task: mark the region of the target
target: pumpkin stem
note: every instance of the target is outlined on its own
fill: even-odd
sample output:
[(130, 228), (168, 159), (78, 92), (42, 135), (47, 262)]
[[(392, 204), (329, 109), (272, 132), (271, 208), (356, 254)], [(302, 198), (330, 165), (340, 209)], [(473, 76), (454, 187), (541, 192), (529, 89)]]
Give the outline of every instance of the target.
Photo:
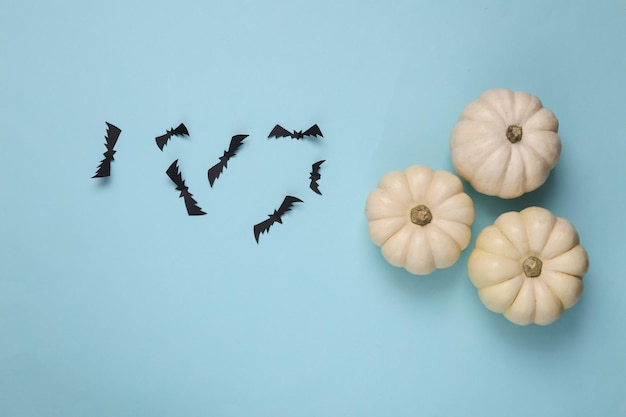
[(506, 135), (507, 139), (512, 143), (514, 143), (519, 142), (522, 138), (522, 126), (518, 125), (511, 125), (507, 127)]
[(416, 206), (411, 209), (410, 216), (411, 222), (417, 225), (422, 226), (426, 225), (432, 221), (432, 214), (428, 207), (424, 205), (420, 204), (421, 205)]
[(533, 278), (538, 276), (541, 274), (542, 266), (542, 261), (538, 258), (534, 256), (530, 256), (524, 260), (522, 265), (524, 273), (527, 277)]

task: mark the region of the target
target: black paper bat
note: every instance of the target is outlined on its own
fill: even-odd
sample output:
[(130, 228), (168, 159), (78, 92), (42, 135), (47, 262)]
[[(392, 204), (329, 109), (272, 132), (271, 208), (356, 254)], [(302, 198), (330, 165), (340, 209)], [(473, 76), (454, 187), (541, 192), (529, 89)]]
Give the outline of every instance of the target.
[(275, 137), (275, 138), (288, 137), (299, 140), (307, 136), (318, 137), (316, 136), (324, 137), (320, 129), (317, 124), (315, 124), (303, 132), (303, 130), (290, 132), (279, 125), (276, 125), (272, 130), (268, 136), (268, 138)]
[(178, 167), (178, 160), (175, 160), (169, 167), (166, 172), (169, 177), (176, 186), (176, 190), (180, 191), (180, 197), (184, 198), (184, 201), (187, 209), (188, 215), (192, 216), (205, 214), (197, 204), (197, 201), (193, 198), (192, 194), (188, 191), (188, 187), (186, 186)]
[(231, 138), (230, 144), (228, 150), (224, 151), (223, 156), (219, 157), (219, 162), (208, 170), (208, 178), (211, 188), (215, 181), (220, 175), (225, 168), (227, 168), (227, 164), (230, 159), (231, 158), (236, 155), (236, 151), (240, 148), (244, 139), (249, 135), (236, 135)]
[(254, 226), (254, 234), (257, 244), (259, 241), (259, 235), (265, 232), (268, 232), (270, 228), (273, 224), (277, 222), (282, 224), (282, 215), (289, 211), (294, 203), (299, 202), (303, 202), (302, 200), (296, 197), (290, 196), (286, 196), (283, 201), (278, 210), (274, 210), (273, 213), (268, 215), (268, 219)]
[(310, 181), (310, 188), (316, 193), (320, 195), (322, 195), (322, 194), (319, 190), (317, 181), (321, 178), (320, 173), (319, 174), (320, 167), (325, 161), (324, 159), (312, 164), (312, 170), (309, 177)]
[(114, 159), (114, 154), (117, 152), (113, 149), (119, 137), (121, 130), (117, 127), (107, 122), (105, 122), (107, 126), (107, 132), (105, 138), (106, 143), (105, 144), (107, 150), (104, 154), (104, 159), (100, 163), (97, 169), (96, 174), (91, 178), (102, 177), (106, 177), (110, 176), (110, 167), (111, 163)]
[(155, 138), (158, 147), (162, 151), (164, 147), (172, 136), (189, 136), (189, 133), (185, 125), (182, 122), (177, 128), (168, 129), (164, 135)]

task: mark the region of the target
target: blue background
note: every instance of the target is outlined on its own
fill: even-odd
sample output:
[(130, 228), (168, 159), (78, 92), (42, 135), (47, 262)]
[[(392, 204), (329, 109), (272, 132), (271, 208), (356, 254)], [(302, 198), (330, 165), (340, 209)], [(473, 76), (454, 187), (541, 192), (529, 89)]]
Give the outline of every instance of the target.
[[(0, 414), (4, 416), (474, 416), (626, 416), (626, 268), (624, 263), (626, 119), (626, 2), (622, 1), (271, 1), (4, 1), (0, 2), (0, 175), (3, 195), (0, 222)], [(503, 212), (538, 204), (575, 223), (591, 261), (582, 299), (553, 325), (519, 327), (484, 308), (466, 274), (467, 249), (454, 267), (420, 278), (387, 264), (369, 238), (363, 209), (366, 197), (386, 172), (418, 164), (452, 171), (448, 137), (462, 108), (485, 90), (499, 87), (532, 92), (558, 115), (563, 146), (561, 160), (543, 187), (514, 201), (485, 197), (465, 186), (477, 206), (473, 237)], [(164, 170), (177, 157), (189, 188), (208, 215), (190, 218)], [(105, 120), (122, 128), (109, 182), (91, 178), (104, 152)], [(278, 205), (286, 193), (304, 200), (256, 244), (251, 229)], [(235, 134), (251, 135), (212, 189), (205, 176)], [(298, 130), (318, 122), (325, 136), (322, 141), (266, 140), (275, 123)], [(153, 139), (182, 121), (189, 127), (190, 138), (174, 138), (161, 153)], [(307, 189), (310, 164), (322, 158), (321, 197)]]

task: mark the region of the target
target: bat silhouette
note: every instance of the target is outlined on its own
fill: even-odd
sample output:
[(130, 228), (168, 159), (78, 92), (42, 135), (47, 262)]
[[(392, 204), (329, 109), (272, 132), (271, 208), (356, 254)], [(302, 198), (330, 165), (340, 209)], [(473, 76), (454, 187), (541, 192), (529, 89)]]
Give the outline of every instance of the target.
[(107, 132), (105, 138), (106, 143), (105, 144), (107, 150), (104, 153), (104, 159), (100, 163), (97, 169), (96, 174), (91, 178), (102, 177), (106, 177), (110, 176), (110, 167), (111, 163), (114, 159), (114, 154), (117, 152), (113, 149), (119, 137), (121, 130), (117, 127), (107, 122), (105, 122), (107, 126)]
[(294, 203), (299, 202), (303, 202), (302, 200), (296, 197), (290, 196), (286, 196), (283, 201), (278, 210), (274, 210), (273, 213), (268, 215), (268, 219), (254, 226), (254, 236), (258, 245), (260, 233), (268, 232), (270, 228), (273, 224), (277, 222), (282, 224), (282, 215), (289, 211)]
[(169, 167), (166, 172), (169, 177), (176, 186), (176, 190), (180, 191), (180, 197), (184, 198), (184, 201), (187, 209), (188, 215), (192, 216), (205, 214), (197, 204), (197, 201), (193, 198), (192, 194), (188, 191), (188, 187), (186, 186), (178, 167), (178, 160), (175, 160)]
[(275, 137), (275, 138), (288, 137), (299, 140), (307, 136), (318, 137), (316, 136), (324, 137), (320, 129), (317, 124), (315, 124), (303, 132), (303, 130), (290, 132), (279, 125), (276, 125), (272, 130), (268, 136), (268, 138)]
[(213, 184), (227, 166), (228, 161), (234, 156), (235, 156), (237, 151), (241, 146), (244, 139), (249, 135), (236, 135), (231, 138), (230, 144), (228, 150), (224, 151), (223, 156), (219, 157), (219, 162), (212, 167), (208, 171), (208, 178), (211, 188)]
[(317, 182), (321, 177), (319, 173), (320, 167), (325, 161), (324, 159), (312, 164), (312, 170), (309, 177), (310, 181), (310, 188), (316, 193), (320, 195), (322, 195), (321, 191), (320, 193), (318, 186), (319, 187)]
[(182, 122), (177, 128), (168, 129), (164, 135), (155, 138), (158, 147), (162, 151), (165, 146), (172, 136), (189, 136), (189, 133), (185, 125)]

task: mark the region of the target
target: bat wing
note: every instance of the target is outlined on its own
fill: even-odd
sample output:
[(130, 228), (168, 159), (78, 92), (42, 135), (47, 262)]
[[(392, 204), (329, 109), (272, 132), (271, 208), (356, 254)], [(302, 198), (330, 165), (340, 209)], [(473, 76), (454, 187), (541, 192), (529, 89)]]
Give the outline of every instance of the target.
[(304, 132), (303, 131), (303, 136), (311, 136), (316, 137), (318, 136), (323, 137), (323, 135), (320, 129), (317, 124), (315, 124), (312, 126)]
[(189, 136), (189, 133), (186, 127), (182, 122), (181, 124), (171, 131), (171, 134), (177, 136)]
[(102, 177), (106, 177), (110, 176), (110, 171), (111, 159), (108, 158), (104, 158), (100, 163), (97, 169), (96, 173), (92, 178)]
[(269, 219), (255, 225), (253, 229), (254, 229), (254, 234), (256, 242), (258, 243), (260, 234), (267, 232), (274, 223), (273, 219), (269, 218)]
[(112, 151), (120, 135), (121, 131), (122, 130), (117, 127), (107, 122), (105, 122), (107, 126), (107, 133), (105, 138), (107, 150)]
[(188, 215), (193, 216), (200, 215), (204, 215), (206, 214), (198, 205), (197, 201), (193, 198), (192, 194), (187, 191), (183, 193), (183, 195), (185, 204), (188, 214)]
[(268, 136), (268, 138), (275, 137), (275, 138), (286, 137), (291, 137), (291, 133), (279, 125), (277, 124), (272, 130)]
[(224, 164), (221, 159), (220, 161), (208, 170), (208, 178), (211, 188), (212, 186), (215, 181), (220, 175), (225, 167), (225, 164)]
[(320, 195), (322, 195), (322, 193), (320, 192), (318, 183), (314, 180), (311, 180), (310, 185), (310, 189), (316, 193)]
[(290, 211), (294, 203), (300, 202), (304, 202), (302, 200), (296, 197), (290, 196), (286, 196), (283, 201), (281, 205), (277, 211), (277, 216), (281, 216), (287, 212)]
[(312, 165), (312, 169), (313, 173), (318, 173), (321, 166), (325, 161), (326, 160), (320, 160)]
[(160, 150), (162, 151), (164, 147), (167, 143), (171, 137), (171, 133), (168, 131), (169, 132), (161, 136), (155, 138), (156, 143)]
[(247, 135), (236, 135), (232, 137), (229, 145), (229, 149), (227, 151), (228, 156), (229, 160), (232, 156), (235, 156), (238, 149), (240, 148), (243, 143), (244, 139), (245, 139), (249, 136)]
[(167, 168), (166, 173), (168, 176), (176, 186), (181, 188), (185, 187), (184, 181), (180, 172), (179, 173), (178, 164), (178, 160), (176, 160)]

